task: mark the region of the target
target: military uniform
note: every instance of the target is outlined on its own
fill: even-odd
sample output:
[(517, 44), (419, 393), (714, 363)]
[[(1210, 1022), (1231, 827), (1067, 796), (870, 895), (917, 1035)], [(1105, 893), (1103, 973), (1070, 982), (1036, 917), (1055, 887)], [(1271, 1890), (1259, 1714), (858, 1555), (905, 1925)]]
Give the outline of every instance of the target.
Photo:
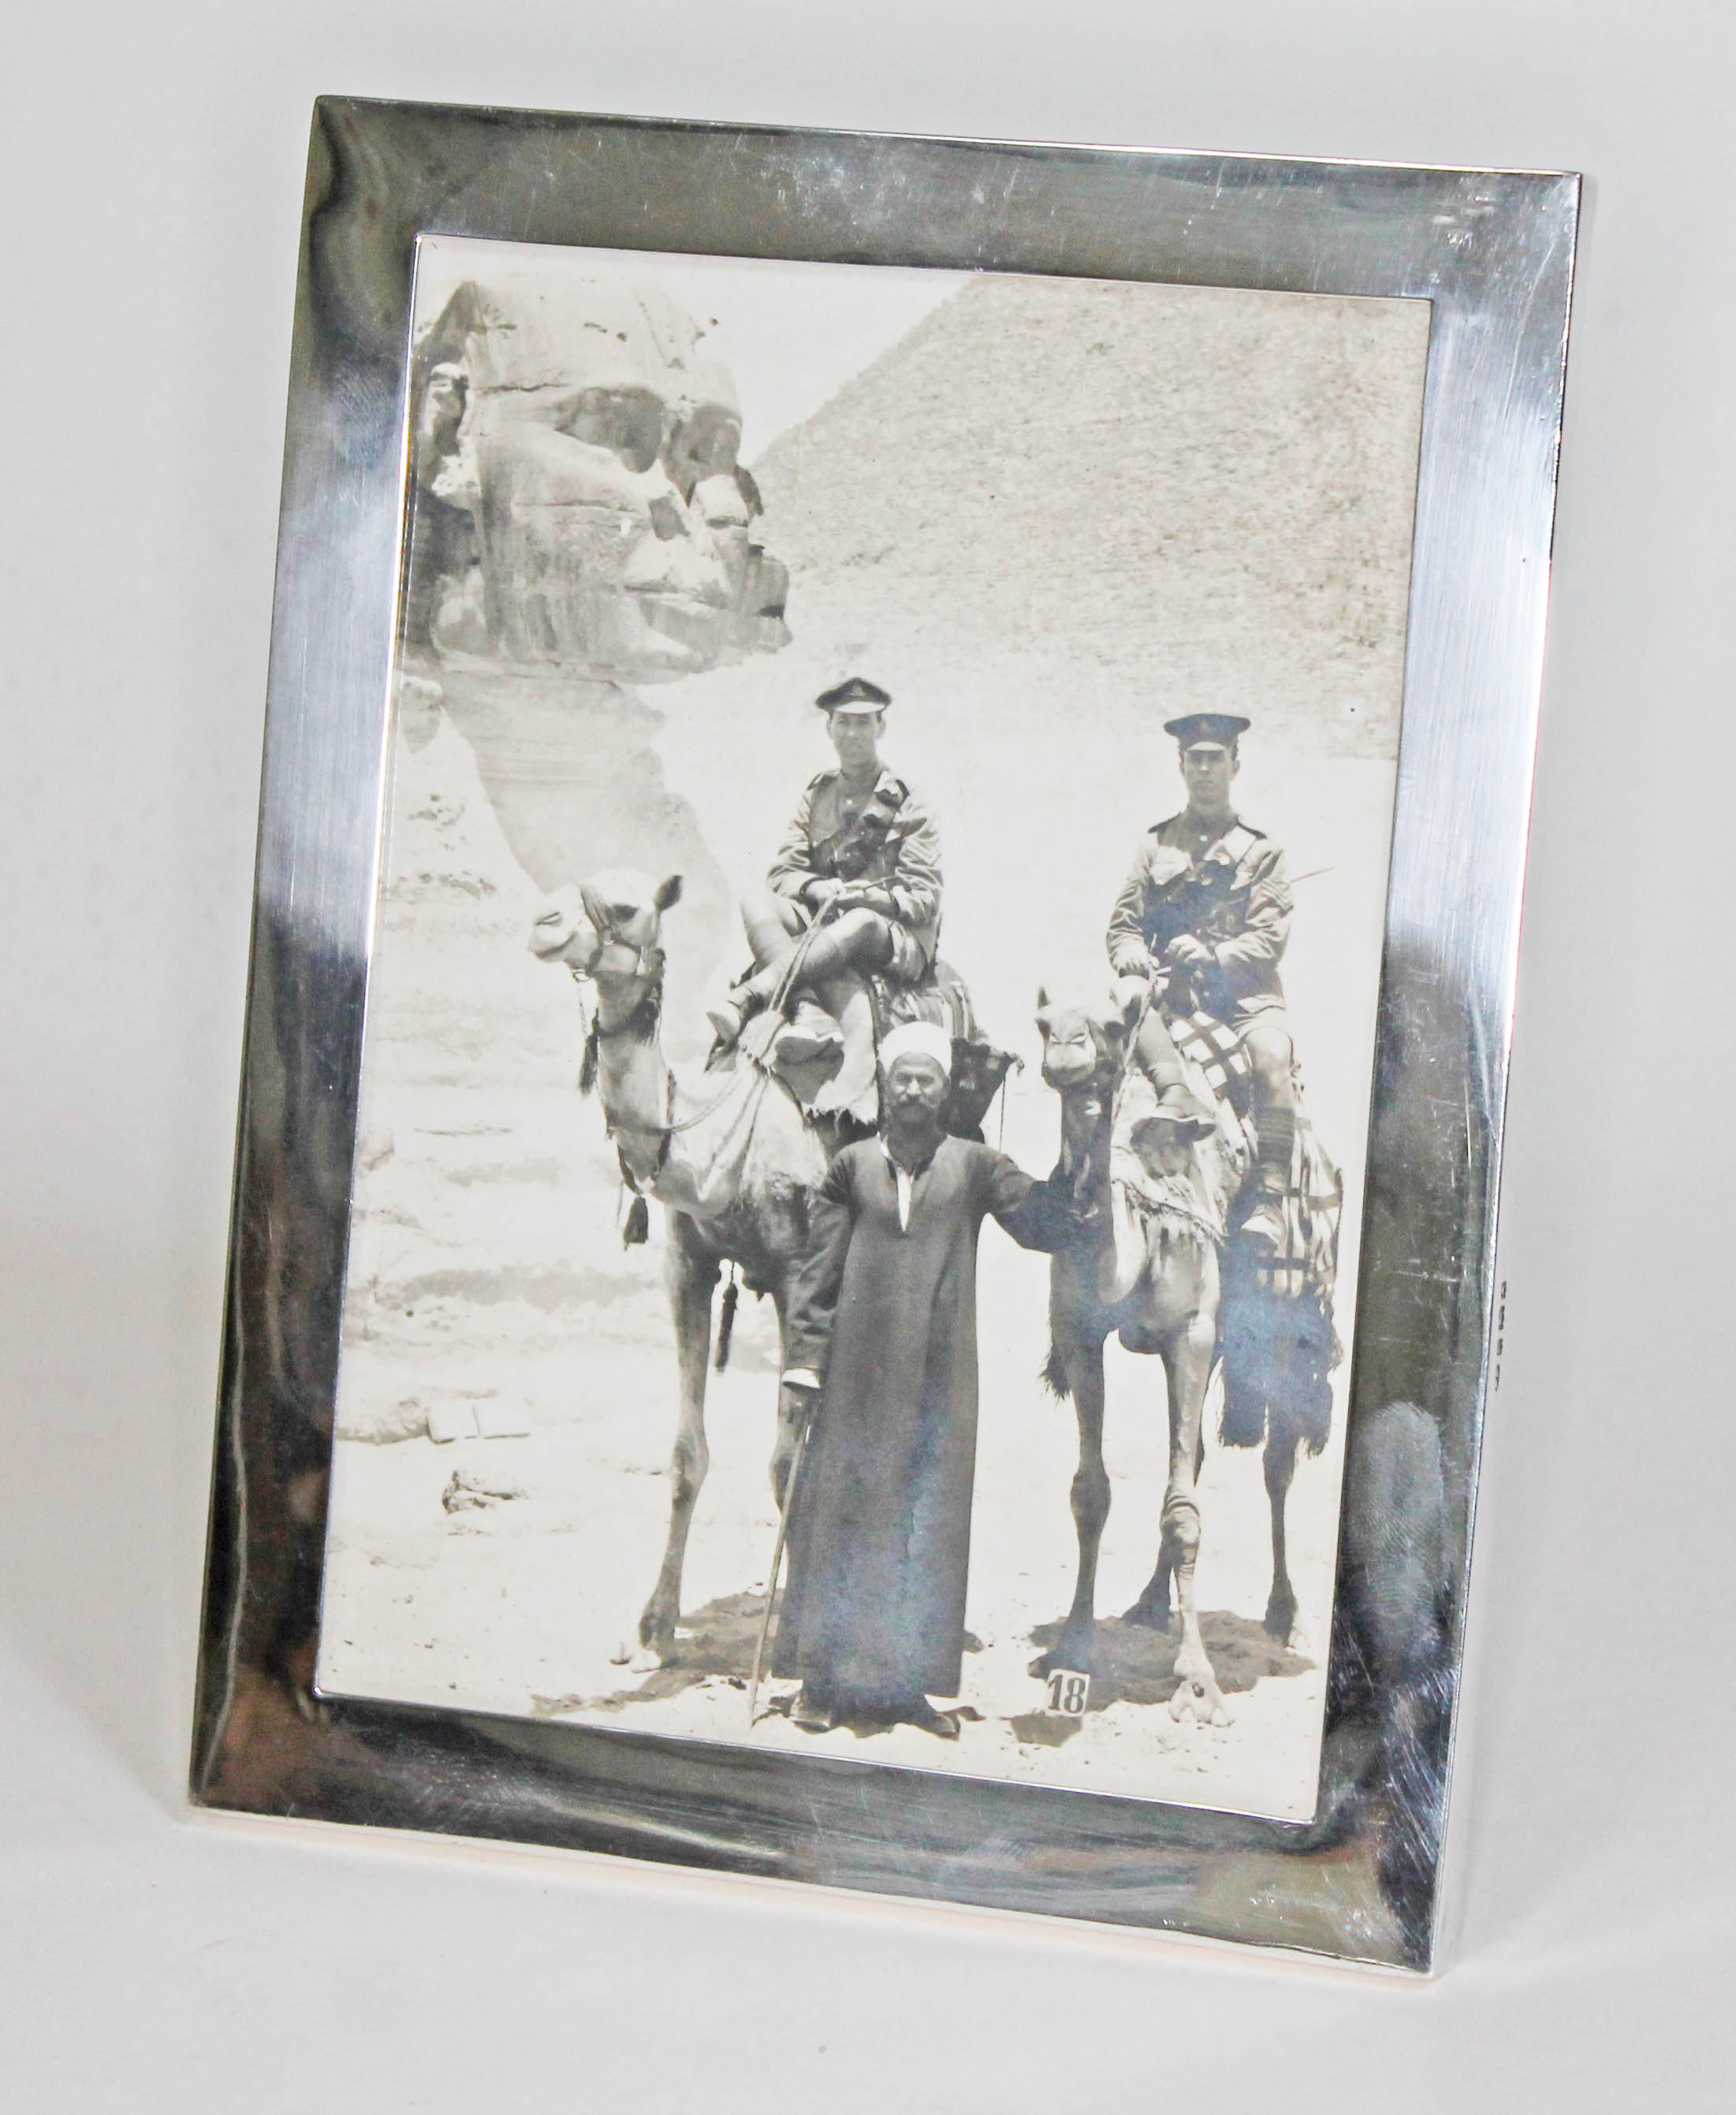
[(884, 769), (871, 790), (852, 792), (838, 768), (815, 776), (806, 790), (767, 876), (771, 889), (802, 912), (798, 924), (805, 928), (817, 912), (811, 885), (823, 879), (866, 883), (884, 889), (895, 909), (889, 920), (893, 952), (884, 973), (905, 984), (919, 981), (932, 966), (939, 939), (941, 890), (939, 840), (928, 805), (902, 779)]
[[(872, 1003), (867, 980), (876, 975), (904, 984), (920, 982), (931, 969), (939, 939), (941, 889), (939, 841), (929, 808), (906, 782), (879, 765), (873, 737), (864, 740), (861, 720), (878, 718), (891, 700), (878, 686), (854, 677), (814, 700), (824, 713), (841, 764), (811, 781), (768, 874), (766, 886), (743, 896), (743, 921), (756, 967), (722, 1002), (708, 1009), (722, 1048), (733, 1044), (746, 1020), (765, 1006), (791, 1009), (792, 1017), (777, 1033), (771, 1048), (780, 1067), (814, 1062), (837, 1048), (841, 1053), (837, 1072), (816, 1090), (812, 1106), (872, 1124), (878, 1110)], [(853, 783), (845, 768), (853, 759), (862, 779)]]
[(1106, 936), (1110, 963), (1118, 975), (1149, 976), (1173, 940), (1187, 932), (1210, 948), (1214, 961), (1192, 978), (1199, 1007), (1241, 1030), (1256, 1015), (1284, 1015), (1284, 998), (1279, 968), (1288, 937), (1293, 905), (1282, 851), (1263, 833), (1238, 820), (1222, 833), (1196, 826), (1185, 810), (1148, 831), (1115, 904)]
[[(1282, 852), (1262, 832), (1233, 816), (1227, 823), (1204, 819), (1190, 807), (1148, 830), (1112, 912), (1105, 939), (1110, 962), (1118, 976), (1168, 978), (1163, 1001), (1172, 1012), (1197, 1011), (1215, 1016), (1235, 1031), (1248, 1061), (1257, 1145), (1256, 1183), (1243, 1231), (1253, 1240), (1276, 1245), (1284, 1237), (1279, 1200), (1292, 1182), (1297, 1117), (1293, 1049), (1279, 969), (1293, 907)], [(1136, 1046), (1140, 1062), (1159, 1089), (1160, 1107), (1183, 1122), (1196, 1112), (1160, 1003), (1152, 1003), (1140, 1025)], [(1236, 741), (1249, 723), (1238, 715), (1194, 714), (1165, 723), (1182, 747), (1184, 773), (1209, 756), (1233, 763)], [(1177, 954), (1174, 945), (1185, 938), (1197, 945)]]

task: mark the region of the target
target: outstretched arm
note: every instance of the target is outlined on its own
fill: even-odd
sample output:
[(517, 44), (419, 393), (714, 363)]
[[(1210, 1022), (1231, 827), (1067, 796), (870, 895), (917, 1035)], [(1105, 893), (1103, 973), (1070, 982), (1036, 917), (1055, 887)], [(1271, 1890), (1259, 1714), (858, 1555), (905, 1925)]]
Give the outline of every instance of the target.
[(1083, 1223), (1065, 1187), (1051, 1177), (1039, 1181), (1028, 1174), (1008, 1157), (985, 1148), (988, 1158), (984, 1177), (986, 1190), (986, 1209), (1018, 1245), (1026, 1249), (1051, 1253), (1067, 1247), (1077, 1239)]

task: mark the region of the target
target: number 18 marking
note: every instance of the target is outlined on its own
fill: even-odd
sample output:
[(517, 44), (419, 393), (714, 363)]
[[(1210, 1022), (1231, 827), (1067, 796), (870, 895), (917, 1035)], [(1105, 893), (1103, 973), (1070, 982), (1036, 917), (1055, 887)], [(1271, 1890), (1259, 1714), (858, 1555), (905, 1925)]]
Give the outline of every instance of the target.
[(1056, 1668), (1048, 1677), (1049, 1709), (1059, 1714), (1077, 1718), (1082, 1717), (1086, 1711), (1091, 1678), (1086, 1673)]

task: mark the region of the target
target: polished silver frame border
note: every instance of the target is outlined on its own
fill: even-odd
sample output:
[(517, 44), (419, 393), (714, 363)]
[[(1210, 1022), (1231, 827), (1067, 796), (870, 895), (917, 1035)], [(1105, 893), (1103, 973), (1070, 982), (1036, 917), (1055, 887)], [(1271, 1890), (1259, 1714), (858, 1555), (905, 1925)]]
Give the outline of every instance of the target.
[[(827, 133), (322, 99), (313, 126), (295, 322), (227, 1314), (191, 1780), (203, 1805), (497, 1837), (1213, 1937), (1427, 1970), (1436, 1957), (1440, 1857), (1494, 1300), (1495, 1222), (1579, 189), (1578, 177)], [(1433, 304), (1420, 466), (1404, 711), (1320, 1807), (1306, 1828), (1087, 1795), (411, 1707), (315, 1699), (311, 1682), (402, 521), (402, 443), (415, 239), (432, 232), (553, 244), (1123, 278), (1339, 295), (1417, 296)]]

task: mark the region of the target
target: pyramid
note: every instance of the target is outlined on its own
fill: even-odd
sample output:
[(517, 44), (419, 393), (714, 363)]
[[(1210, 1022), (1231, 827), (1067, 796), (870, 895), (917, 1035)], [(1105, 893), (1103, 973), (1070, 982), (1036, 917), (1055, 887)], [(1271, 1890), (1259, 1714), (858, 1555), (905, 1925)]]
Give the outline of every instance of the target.
[(998, 700), (1139, 724), (1184, 709), (1242, 710), (1266, 732), (1320, 754), (1389, 757), (1396, 743), (1427, 310), (1422, 304), (987, 275), (967, 285), (802, 424), (779, 437), (754, 466), (778, 549), (790, 567), (792, 645), (774, 669), (722, 671), (696, 683), (714, 697), (772, 687), (797, 695), (857, 663), (930, 704), (999, 711)]

